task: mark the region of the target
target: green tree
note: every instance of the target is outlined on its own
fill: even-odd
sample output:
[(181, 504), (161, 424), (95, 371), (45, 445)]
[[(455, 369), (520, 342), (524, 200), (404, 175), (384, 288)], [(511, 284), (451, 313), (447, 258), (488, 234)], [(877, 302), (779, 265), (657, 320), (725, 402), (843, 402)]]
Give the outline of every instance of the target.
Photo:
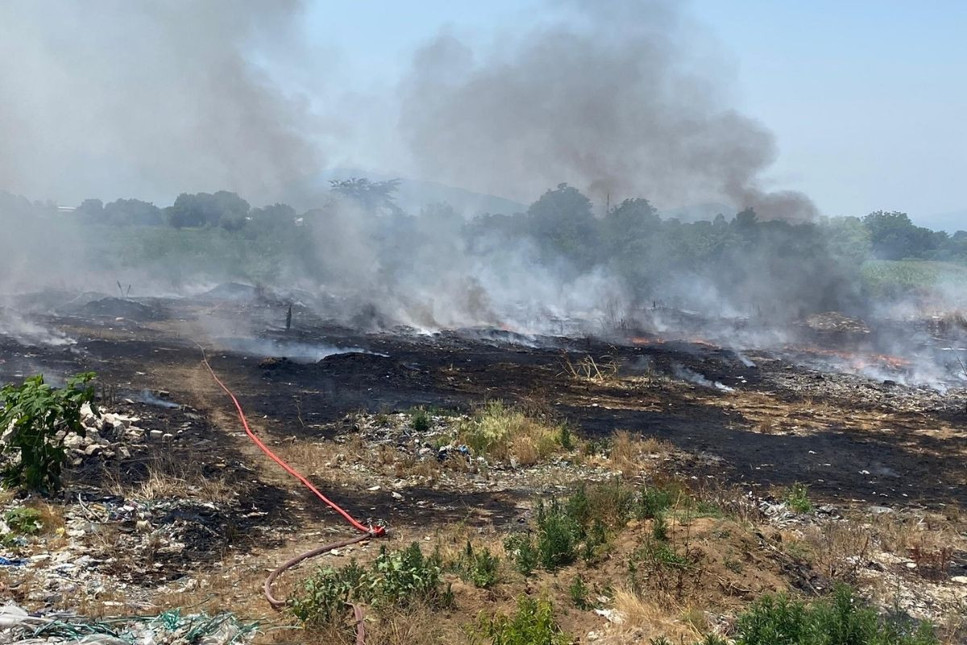
[(562, 183), (555, 189), (549, 190), (530, 206), (526, 216), (528, 233), (534, 238), (545, 253), (545, 259), (551, 259), (556, 255), (560, 255), (572, 261), (577, 268), (588, 268), (593, 265), (598, 255), (598, 226), (593, 214), (590, 200), (577, 189)]
[(864, 216), (863, 223), (869, 232), (874, 254), (880, 259), (895, 260), (926, 257), (927, 253), (938, 248), (947, 237), (938, 238), (930, 229), (915, 226), (906, 213), (877, 211)]
[(367, 212), (376, 213), (384, 212), (394, 214), (403, 212), (395, 202), (395, 193), (398, 189), (401, 180), (397, 179), (382, 181), (374, 181), (364, 178), (351, 178), (344, 180), (332, 180), (330, 184), (332, 192), (341, 197), (349, 199), (355, 202)]

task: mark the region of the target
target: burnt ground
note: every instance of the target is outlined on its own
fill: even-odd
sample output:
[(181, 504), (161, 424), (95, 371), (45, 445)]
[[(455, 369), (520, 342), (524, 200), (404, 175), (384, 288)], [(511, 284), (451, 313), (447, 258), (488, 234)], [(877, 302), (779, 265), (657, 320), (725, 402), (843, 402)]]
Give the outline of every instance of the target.
[[(201, 464), (202, 476), (220, 479), (235, 488), (231, 498), (217, 507), (179, 507), (151, 517), (152, 526), (179, 524), (186, 547), (152, 569), (111, 571), (107, 553), (104, 571), (141, 587), (185, 580), (201, 566), (216, 571), (229, 554), (254, 557), (248, 574), (255, 579), (263, 575), (266, 557), (277, 562), (297, 533), (303, 543), (316, 535), (344, 535), (332, 513), (268, 466), (241, 432), (230, 401), (216, 386), (202, 363), (202, 352), (239, 399), (256, 429), (272, 445), (294, 457), (319, 486), (359, 516), (382, 520), (410, 535), (451, 522), (513, 527), (525, 520), (528, 497), (545, 492), (529, 486), (438, 486), (431, 481), (410, 483), (402, 496), (385, 483), (371, 487), (361, 467), (336, 464), (333, 450), (312, 451), (327, 443), (357, 451), (360, 463), (374, 460), (378, 446), (346, 443), (359, 430), (355, 418), (422, 408), (466, 412), (495, 398), (566, 421), (586, 442), (605, 441), (619, 431), (668, 443), (676, 450), (675, 473), (697, 487), (720, 490), (739, 488), (765, 498), (774, 490), (805, 482), (815, 503), (848, 507), (939, 510), (967, 506), (963, 463), (967, 449), (965, 391), (940, 392), (811, 368), (769, 352), (750, 350), (741, 354), (703, 342), (636, 338), (632, 343), (580, 338), (532, 337), (486, 328), (423, 333), (408, 329), (360, 333), (296, 308), (293, 330), (284, 331), (285, 304), (209, 298), (141, 302), (105, 299), (62, 307), (48, 301), (30, 318), (37, 326), (74, 340), (73, 344), (49, 345), (39, 336), (0, 336), (0, 382), (11, 382), (41, 371), (55, 384), (76, 371), (96, 371), (104, 407), (140, 418), (141, 427), (174, 436), (167, 444), (147, 443), (143, 452), (112, 461), (111, 470), (85, 462), (72, 472), (72, 489), (104, 489), (108, 470), (133, 485), (150, 476), (144, 454)], [(955, 574), (967, 561), (967, 554), (956, 552), (951, 563)], [(136, 531), (132, 520), (120, 531)]]
[[(693, 464), (694, 476), (713, 477), (720, 483), (765, 488), (807, 481), (816, 497), (832, 501), (865, 501), (886, 504), (967, 504), (962, 466), (967, 440), (964, 394), (883, 384), (847, 375), (819, 372), (767, 355), (751, 353), (744, 362), (730, 350), (681, 341), (634, 346), (585, 339), (527, 338), (508, 333), (474, 329), (425, 335), (407, 331), (362, 334), (305, 316), (289, 334), (271, 327), (270, 319), (284, 317), (281, 308), (232, 302), (199, 303), (168, 301), (162, 306), (86, 306), (104, 316), (51, 316), (42, 321), (78, 340), (69, 347), (26, 346), (0, 338), (0, 381), (42, 370), (55, 378), (78, 371), (96, 371), (102, 384), (130, 397), (144, 390), (170, 392), (170, 400), (211, 412), (205, 406), (229, 413), (229, 402), (213, 390), (200, 370), (201, 346), (207, 349), (212, 364), (264, 430), (278, 437), (331, 437), (335, 423), (354, 411), (393, 412), (419, 406), (465, 410), (490, 398), (549, 407), (589, 438), (603, 438), (620, 429), (670, 442), (683, 451), (708, 457)], [(589, 356), (618, 370), (612, 378), (580, 379), (568, 371)], [(258, 340), (225, 334), (214, 340), (202, 329), (229, 329), (240, 317)], [(313, 361), (315, 348), (361, 349)], [(688, 381), (697, 375), (709, 381), (708, 387)], [(110, 314), (142, 314), (138, 321)], [(207, 437), (218, 442), (218, 433), (205, 432)]]

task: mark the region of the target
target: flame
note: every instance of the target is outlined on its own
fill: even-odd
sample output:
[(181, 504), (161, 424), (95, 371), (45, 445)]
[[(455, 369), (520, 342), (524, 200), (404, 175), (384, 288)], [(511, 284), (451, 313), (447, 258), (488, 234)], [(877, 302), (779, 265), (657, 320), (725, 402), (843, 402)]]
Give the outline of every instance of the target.
[(901, 371), (911, 366), (911, 361), (905, 358), (892, 355), (849, 351), (814, 347), (788, 346), (787, 350), (835, 359), (844, 363), (854, 370), (862, 370), (872, 368), (885, 368), (896, 371)]

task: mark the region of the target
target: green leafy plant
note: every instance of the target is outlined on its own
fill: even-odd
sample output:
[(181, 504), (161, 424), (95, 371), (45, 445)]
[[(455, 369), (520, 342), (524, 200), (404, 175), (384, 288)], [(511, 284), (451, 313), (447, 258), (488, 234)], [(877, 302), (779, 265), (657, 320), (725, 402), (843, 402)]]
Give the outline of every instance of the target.
[(592, 604), (589, 600), (590, 590), (583, 580), (580, 576), (574, 576), (568, 588), (568, 592), (571, 600), (578, 609), (585, 610), (592, 608)]
[(468, 540), (466, 547), (453, 567), (458, 571), (462, 578), (471, 582), (478, 588), (491, 588), (498, 582), (500, 559), (491, 553), (489, 549), (475, 550)]
[(647, 486), (640, 491), (635, 511), (638, 519), (653, 519), (675, 504), (676, 500), (679, 496), (678, 492), (669, 487), (653, 487)]
[[(498, 614), (492, 617), (480, 616), (475, 636), (490, 639), (492, 645), (569, 645), (572, 641), (571, 637), (561, 630), (555, 622), (552, 603), (545, 599), (536, 599), (523, 595), (518, 600), (516, 612), (511, 615)], [(480, 642), (475, 638), (473, 642)]]
[(89, 403), (94, 411), (95, 388), (91, 383), (95, 375), (89, 372), (71, 377), (64, 388), (56, 389), (45, 383), (42, 374), (28, 378), (20, 386), (8, 385), (0, 390), (0, 401), (4, 405), (0, 411), (0, 428), (7, 428), (2, 445), (2, 452), (9, 458), (2, 471), (4, 485), (43, 492), (51, 492), (60, 488), (62, 468), (67, 456), (62, 437), (69, 432), (84, 434), (80, 410), (85, 403)]
[(794, 511), (801, 514), (809, 513), (813, 507), (808, 497), (808, 486), (798, 482), (792, 485), (787, 492), (785, 499), (787, 505)]
[(539, 560), (542, 567), (549, 571), (554, 571), (575, 561), (577, 557), (577, 547), (583, 535), (579, 523), (567, 513), (566, 507), (555, 499), (549, 505), (539, 504), (537, 511), (538, 536), (537, 545)]
[(35, 509), (27, 507), (21, 507), (8, 510), (4, 515), (4, 521), (13, 533), (23, 535), (35, 535), (39, 533), (43, 530), (43, 524), (41, 512)]
[(537, 549), (534, 543), (533, 537), (527, 533), (515, 533), (506, 538), (504, 545), (505, 550), (510, 554), (516, 569), (521, 573), (526, 576), (530, 575), (539, 563), (539, 558)]
[(353, 561), (348, 565), (338, 570), (331, 567), (321, 568), (313, 575), (303, 581), (301, 590), (288, 601), (290, 610), (307, 628), (319, 628), (331, 623), (345, 611), (346, 604), (359, 586), (364, 573), (363, 569)]
[(768, 595), (755, 602), (751, 608), (737, 619), (737, 645), (935, 645), (939, 643), (930, 624), (881, 618), (873, 608), (862, 602), (848, 586), (841, 585), (836, 587), (832, 595), (809, 606), (785, 595)]
[(418, 602), (437, 608), (450, 607), (454, 601), (449, 585), (443, 585), (441, 561), (438, 555), (425, 556), (416, 542), (406, 548), (391, 552), (383, 548), (368, 568), (361, 567), (354, 561), (340, 569), (327, 568), (319, 570), (303, 582), (301, 588), (289, 601), (289, 609), (306, 627), (317, 628), (332, 624), (344, 611), (347, 602), (366, 602), (378, 609), (399, 608), (404, 609)]
[(413, 430), (417, 432), (426, 432), (430, 430), (431, 426), (431, 418), (428, 412), (424, 408), (420, 407), (411, 412), (411, 421), (410, 423)]

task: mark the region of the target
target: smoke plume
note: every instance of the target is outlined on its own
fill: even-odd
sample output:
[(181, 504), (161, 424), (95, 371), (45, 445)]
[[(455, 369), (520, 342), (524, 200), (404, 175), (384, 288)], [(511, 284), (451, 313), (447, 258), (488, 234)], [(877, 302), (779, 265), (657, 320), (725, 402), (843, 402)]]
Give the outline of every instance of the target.
[(692, 53), (711, 47), (708, 36), (695, 33), (680, 15), (677, 3), (661, 0), (573, 0), (578, 17), (517, 36), (501, 33), (499, 51), (480, 53), (445, 32), (416, 53), (411, 73), (403, 85), (401, 125), (415, 160), (424, 173), (447, 182), (528, 202), (549, 186), (566, 181), (599, 199), (644, 196), (661, 205), (680, 205), (706, 200), (726, 200), (739, 208), (754, 207), (764, 219), (810, 219), (816, 212), (811, 202), (800, 193), (769, 193), (760, 186), (759, 176), (777, 157), (774, 137), (764, 126), (726, 106), (718, 69)]
[(0, 136), (0, 187), (11, 192), (75, 203), (86, 197), (137, 196), (150, 199), (169, 198), (178, 192), (227, 188), (266, 200), (279, 197), (288, 184), (321, 169), (313, 143), (312, 124), (304, 99), (287, 95), (264, 68), (250, 60), (252, 51), (267, 52), (283, 43), (288, 50), (299, 46), (300, 2), (293, 0), (208, 0), (201, 2), (102, 0), (80, 3), (66, 3), (43, 0), (15, 0), (0, 3)]

